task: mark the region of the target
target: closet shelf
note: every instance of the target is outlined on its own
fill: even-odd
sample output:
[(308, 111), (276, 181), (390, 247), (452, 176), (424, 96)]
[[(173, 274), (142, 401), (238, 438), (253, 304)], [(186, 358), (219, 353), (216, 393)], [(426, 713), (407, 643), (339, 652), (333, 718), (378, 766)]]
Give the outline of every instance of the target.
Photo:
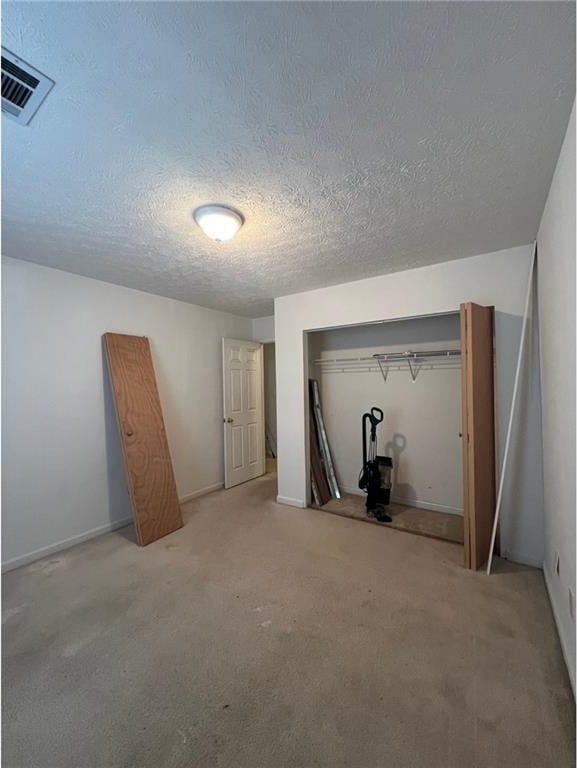
[(460, 349), (447, 349), (443, 350), (426, 350), (401, 352), (397, 351), (377, 353), (370, 356), (323, 358), (314, 359), (314, 363), (319, 367), (323, 373), (380, 372), (386, 382), (389, 370), (409, 370), (414, 383), (420, 370), (431, 370), (437, 368), (458, 368), (460, 363)]
[(373, 357), (380, 362), (399, 361), (417, 361), (432, 358), (443, 358), (447, 359), (460, 357), (461, 353), (460, 349), (448, 349), (446, 350), (427, 350), (399, 352), (383, 353), (374, 354)]
[[(382, 353), (378, 353), (373, 356), (378, 361), (383, 378), (386, 383), (391, 363), (405, 362), (410, 371), (411, 379), (414, 384), (420, 371), (422, 370), (424, 362), (434, 360), (437, 364), (441, 363), (443, 367), (447, 367), (447, 362), (451, 362), (460, 357), (461, 353), (460, 349), (449, 349), (445, 350), (422, 350), (415, 352), (409, 350), (405, 352)], [(428, 369), (432, 369), (434, 364), (429, 362)]]

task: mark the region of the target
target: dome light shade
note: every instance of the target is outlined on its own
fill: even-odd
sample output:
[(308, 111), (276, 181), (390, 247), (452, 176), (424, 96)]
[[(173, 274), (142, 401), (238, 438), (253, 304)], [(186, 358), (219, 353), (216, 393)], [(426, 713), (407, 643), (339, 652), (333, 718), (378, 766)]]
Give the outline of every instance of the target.
[(244, 220), (240, 213), (228, 207), (219, 205), (205, 205), (196, 209), (193, 214), (194, 219), (199, 226), (208, 237), (216, 241), (224, 241), (232, 239), (243, 224)]

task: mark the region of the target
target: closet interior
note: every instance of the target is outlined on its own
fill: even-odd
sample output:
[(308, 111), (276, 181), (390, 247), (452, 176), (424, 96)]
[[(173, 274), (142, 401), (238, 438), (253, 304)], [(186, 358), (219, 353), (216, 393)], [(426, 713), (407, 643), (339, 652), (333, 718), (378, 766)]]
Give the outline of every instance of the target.
[[(465, 567), (478, 568), (486, 558), (494, 508), (494, 438), (492, 309), (468, 303), (453, 313), (308, 332), (310, 424), (311, 505), (329, 512), (463, 545)], [(369, 510), (371, 451), (376, 454), (383, 481), (378, 512)], [(378, 442), (370, 445), (370, 426)]]

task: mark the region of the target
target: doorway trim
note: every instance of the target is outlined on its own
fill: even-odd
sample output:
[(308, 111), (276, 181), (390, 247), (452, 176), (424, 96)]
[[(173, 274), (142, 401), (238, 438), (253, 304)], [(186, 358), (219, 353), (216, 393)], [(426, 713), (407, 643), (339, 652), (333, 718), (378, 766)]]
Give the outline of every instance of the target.
[[(223, 407), (223, 432), (224, 488), (230, 488), (266, 474), (264, 407), (264, 381), (263, 344), (250, 340), (240, 340), (223, 337), (222, 343)], [(233, 475), (234, 453), (237, 449), (240, 460), (237, 477)], [(250, 458), (252, 449), (256, 446), (257, 457), (253, 463)], [(239, 373), (234, 382), (229, 373)], [(238, 357), (232, 358), (233, 350), (238, 350)], [(233, 435), (233, 429), (238, 433), (241, 429), (240, 435)], [(248, 376), (253, 372), (256, 376)], [(239, 423), (235, 424), (235, 417)]]

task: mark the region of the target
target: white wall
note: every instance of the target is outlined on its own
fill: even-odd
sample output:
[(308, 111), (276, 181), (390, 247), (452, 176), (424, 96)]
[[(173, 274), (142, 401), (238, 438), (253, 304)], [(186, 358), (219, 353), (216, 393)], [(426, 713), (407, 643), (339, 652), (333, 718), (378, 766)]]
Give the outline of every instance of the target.
[(256, 318), (252, 320), (252, 331), (254, 341), (259, 341), (263, 343), (275, 342), (275, 325), (274, 316), (268, 316), (266, 317)]
[[(338, 479), (342, 490), (359, 494), (358, 477), (362, 462), (361, 417), (372, 405), (383, 409), (385, 417), (377, 432), (379, 453), (391, 456), (394, 462), (393, 483), (393, 500), (444, 512), (462, 514), (461, 409), (460, 405), (461, 375), (458, 362), (422, 368), (413, 383), (407, 366), (391, 366), (385, 383), (377, 364), (373, 361), (374, 371), (359, 371), (316, 365), (314, 375), (320, 383), (324, 419)], [(370, 356), (377, 352), (434, 349), (458, 349), (460, 345), (460, 324), (458, 314), (401, 321), (313, 333), (309, 334), (309, 349), (316, 347), (316, 357), (326, 360)]]
[[(542, 418), (544, 470), (545, 536), (544, 570), (551, 600), (572, 682), (575, 688), (575, 624), (569, 613), (569, 588), (575, 593), (575, 528), (576, 501), (575, 476), (576, 459), (575, 448), (575, 264), (576, 255), (575, 223), (575, 110), (574, 106), (538, 233), (538, 274), (539, 322), (541, 353), (541, 383), (543, 399)], [(555, 572), (556, 552), (560, 559), (559, 576)]]
[[(281, 503), (305, 506), (309, 499), (308, 450), (305, 415), (308, 350), (306, 331), (393, 319), (454, 312), (464, 300), (495, 306), (497, 450), (500, 457), (504, 441), (512, 393), (531, 246), (523, 246), (511, 249), (279, 298), (275, 300), (277, 387), (278, 492)], [(505, 488), (501, 533), (502, 553), (518, 561), (542, 565), (543, 539), (539, 396), (536, 375), (525, 377), (520, 413), (515, 429), (511, 467)]]
[(250, 320), (8, 258), (3, 262), (3, 390), (3, 560), (5, 567), (14, 566), (124, 523), (130, 516), (121, 452), (103, 357), (101, 336), (106, 330), (149, 336), (178, 491), (180, 498), (220, 485), (223, 480), (221, 337), (252, 338), (252, 324)]

